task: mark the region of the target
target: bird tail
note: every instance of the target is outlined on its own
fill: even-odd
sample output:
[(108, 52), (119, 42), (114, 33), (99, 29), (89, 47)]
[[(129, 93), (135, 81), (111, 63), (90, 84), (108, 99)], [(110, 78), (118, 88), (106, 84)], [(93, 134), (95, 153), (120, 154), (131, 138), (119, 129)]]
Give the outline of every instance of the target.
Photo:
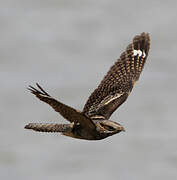
[(60, 133), (65, 132), (70, 132), (72, 131), (72, 127), (71, 124), (57, 124), (41, 123), (30, 123), (24, 127), (26, 129), (30, 129), (35, 131), (44, 132), (62, 132)]

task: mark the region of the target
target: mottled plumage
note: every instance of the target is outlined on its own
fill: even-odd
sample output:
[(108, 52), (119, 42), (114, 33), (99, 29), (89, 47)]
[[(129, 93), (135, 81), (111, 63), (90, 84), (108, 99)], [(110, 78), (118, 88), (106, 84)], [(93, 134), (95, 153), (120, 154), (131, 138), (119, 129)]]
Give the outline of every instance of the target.
[(150, 46), (150, 39), (149, 34), (143, 33), (134, 37), (133, 42), (129, 45), (116, 62), (110, 69), (100, 84), (91, 95), (87, 101), (82, 112), (81, 112), (58, 101), (53, 98), (47, 93), (37, 84), (38, 89), (31, 86), (28, 88), (36, 97), (50, 105), (55, 111), (61, 114), (64, 118), (70, 122), (70, 124), (51, 124), (35, 123), (31, 123), (25, 126), (26, 129), (32, 129), (36, 131), (49, 132), (60, 132), (65, 135), (76, 138), (91, 140), (99, 140), (120, 132), (125, 129), (118, 123), (109, 120), (112, 113), (126, 100), (139, 77), (142, 71), (147, 58)]

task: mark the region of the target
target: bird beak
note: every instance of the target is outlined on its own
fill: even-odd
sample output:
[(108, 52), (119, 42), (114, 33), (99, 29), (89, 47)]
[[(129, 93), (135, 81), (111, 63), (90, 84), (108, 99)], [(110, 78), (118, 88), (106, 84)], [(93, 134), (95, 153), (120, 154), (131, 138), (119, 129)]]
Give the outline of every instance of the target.
[(124, 126), (123, 128), (122, 126), (121, 131), (125, 132)]

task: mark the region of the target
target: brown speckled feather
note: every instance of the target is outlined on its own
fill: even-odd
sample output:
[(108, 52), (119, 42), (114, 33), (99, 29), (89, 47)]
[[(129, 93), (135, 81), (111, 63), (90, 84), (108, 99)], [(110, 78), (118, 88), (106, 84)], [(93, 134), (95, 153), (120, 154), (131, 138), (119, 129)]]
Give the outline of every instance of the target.
[(120, 57), (117, 61), (110, 69), (107, 74), (101, 82), (97, 89), (92, 93), (85, 105), (83, 111), (86, 115), (92, 118), (102, 116), (106, 119), (110, 119), (109, 118), (114, 111), (126, 100), (132, 89), (135, 83), (139, 78), (140, 75), (142, 71), (147, 58), (150, 46), (150, 39), (149, 34), (143, 33), (140, 35), (135, 36), (132, 43), (126, 48), (125, 52), (122, 53)]
[(64, 104), (50, 96), (38, 83), (36, 88), (31, 86), (30, 85), (28, 89), (39, 99), (44, 102), (48, 104), (57, 112), (61, 114), (64, 118), (70, 122), (69, 124), (58, 124), (30, 123), (24, 127), (27, 129), (31, 129), (36, 131), (45, 132), (59, 132), (64, 135), (67, 136), (80, 139), (93, 140), (100, 140), (121, 132), (125, 130), (123, 126), (116, 122), (109, 120), (109, 118), (114, 111), (126, 100), (132, 89), (135, 83), (139, 78), (144, 66), (145, 62), (147, 58), (150, 46), (150, 39), (148, 34), (143, 33), (134, 37), (133, 41), (126, 49), (121, 55), (117, 61), (110, 69), (107, 74), (101, 82), (97, 89), (92, 93), (87, 102), (82, 112)]

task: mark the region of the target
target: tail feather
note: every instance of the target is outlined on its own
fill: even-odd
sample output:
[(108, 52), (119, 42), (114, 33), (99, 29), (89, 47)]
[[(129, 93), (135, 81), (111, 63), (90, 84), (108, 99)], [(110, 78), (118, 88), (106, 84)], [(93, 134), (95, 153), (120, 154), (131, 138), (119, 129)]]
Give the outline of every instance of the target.
[(44, 132), (70, 132), (72, 129), (71, 124), (57, 124), (41, 123), (30, 123), (23, 128), (27, 129), (31, 129), (35, 131)]

